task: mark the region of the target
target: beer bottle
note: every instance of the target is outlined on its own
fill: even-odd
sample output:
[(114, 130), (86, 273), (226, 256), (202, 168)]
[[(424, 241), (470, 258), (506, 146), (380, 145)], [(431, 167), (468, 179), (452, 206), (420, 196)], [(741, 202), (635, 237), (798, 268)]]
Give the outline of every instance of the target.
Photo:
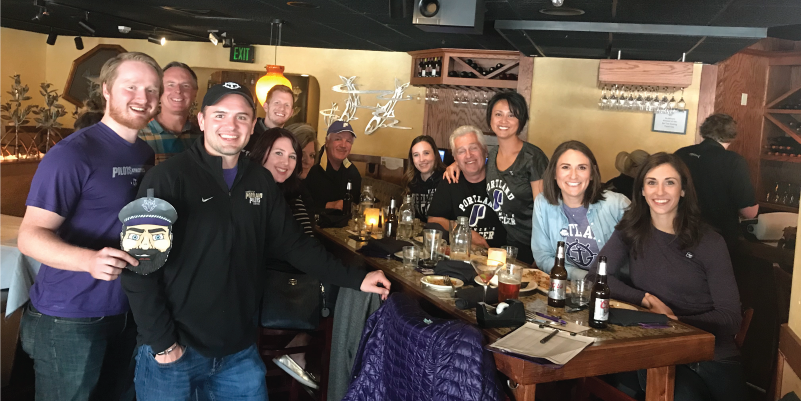
[(600, 329), (606, 328), (609, 316), (609, 302), (611, 295), (610, 290), (607, 284), (607, 260), (605, 256), (600, 256), (596, 281), (592, 289), (590, 302), (589, 315), (589, 326)]
[(346, 190), (345, 194), (343, 198), (343, 206), (342, 211), (345, 216), (352, 216), (352, 185), (351, 181), (347, 181)]
[(384, 221), (384, 238), (396, 238), (398, 230), (398, 224), (399, 224), (396, 212), (396, 202), (394, 198), (391, 198), (390, 202), (389, 213), (386, 217)]
[(568, 276), (568, 274), (565, 268), (565, 244), (562, 240), (557, 243), (557, 251), (553, 268), (552, 269), (550, 275), (551, 286), (548, 295), (548, 306), (559, 308), (565, 307), (565, 293)]

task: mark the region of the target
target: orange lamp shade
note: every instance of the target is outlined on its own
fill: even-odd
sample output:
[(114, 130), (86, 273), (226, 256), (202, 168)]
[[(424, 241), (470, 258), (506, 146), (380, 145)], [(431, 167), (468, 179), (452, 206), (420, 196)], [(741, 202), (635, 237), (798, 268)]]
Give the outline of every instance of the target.
[(266, 101), (267, 94), (272, 87), (276, 85), (284, 85), (292, 89), (292, 86), (290, 82), (283, 74), (284, 66), (274, 65), (267, 65), (265, 66), (267, 73), (257, 81), (255, 90), (258, 101), (263, 105)]

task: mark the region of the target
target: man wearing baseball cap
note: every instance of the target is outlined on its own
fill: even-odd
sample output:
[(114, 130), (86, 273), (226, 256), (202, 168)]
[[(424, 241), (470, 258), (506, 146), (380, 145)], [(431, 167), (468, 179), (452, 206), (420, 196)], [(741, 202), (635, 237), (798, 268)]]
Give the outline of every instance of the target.
[(266, 400), (265, 367), (255, 346), (256, 314), (265, 278), (265, 256), (284, 260), (325, 281), (341, 286), (387, 295), (390, 284), (380, 271), (367, 272), (340, 264), (317, 241), (302, 234), (270, 172), (241, 154), (255, 124), (255, 105), (249, 91), (236, 83), (229, 82), (210, 88), (203, 100), (198, 122), (204, 133), (189, 149), (156, 166), (144, 178), (138, 196), (143, 198), (150, 187), (155, 191), (152, 195), (172, 204), (180, 218), (174, 222), (172, 247), (168, 259), (161, 269), (147, 275), (123, 271), (122, 284), (128, 296), (139, 329), (136, 383), (137, 400), (185, 400), (199, 391), (202, 399)]
[(342, 209), (344, 196), (346, 192), (347, 183), (351, 181), (351, 198), (358, 201), (361, 190), (361, 176), (357, 169), (347, 158), (350, 154), (356, 135), (351, 124), (341, 121), (334, 121), (328, 129), (324, 149), (327, 154), (327, 167), (323, 168), (320, 163), (311, 168), (304, 182), (311, 193), (317, 212), (326, 209)]

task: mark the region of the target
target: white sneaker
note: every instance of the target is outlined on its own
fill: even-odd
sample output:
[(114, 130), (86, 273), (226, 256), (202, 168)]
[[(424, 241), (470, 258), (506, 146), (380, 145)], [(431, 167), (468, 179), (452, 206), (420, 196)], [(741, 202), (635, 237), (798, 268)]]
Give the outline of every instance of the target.
[(272, 360), (275, 364), (295, 379), (306, 386), (318, 390), (319, 386), (314, 380), (311, 375), (303, 369), (291, 358), (287, 354)]

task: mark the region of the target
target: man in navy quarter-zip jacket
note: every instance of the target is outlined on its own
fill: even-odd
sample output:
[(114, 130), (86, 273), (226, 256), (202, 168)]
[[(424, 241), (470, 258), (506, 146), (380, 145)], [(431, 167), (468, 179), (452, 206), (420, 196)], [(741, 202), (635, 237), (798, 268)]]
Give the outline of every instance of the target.
[(163, 162), (147, 173), (140, 187), (139, 197), (145, 196), (147, 188), (154, 188), (156, 197), (166, 200), (176, 208), (178, 217), (173, 226), (173, 246), (165, 266), (150, 275), (140, 275), (127, 270), (122, 274), (122, 284), (128, 296), (139, 330), (135, 386), (138, 400), (185, 400), (197, 390), (210, 399), (266, 400), (265, 368), (255, 346), (257, 312), (263, 285), (265, 256), (285, 260), (294, 266), (307, 266), (310, 274), (337, 285), (387, 295), (390, 284), (381, 271), (367, 272), (342, 264), (327, 253), (319, 242), (305, 235), (293, 217), (269, 171), (240, 154), (253, 131), (255, 108), (250, 92), (236, 83), (230, 82), (209, 88), (197, 119), (204, 134), (190, 149)]

